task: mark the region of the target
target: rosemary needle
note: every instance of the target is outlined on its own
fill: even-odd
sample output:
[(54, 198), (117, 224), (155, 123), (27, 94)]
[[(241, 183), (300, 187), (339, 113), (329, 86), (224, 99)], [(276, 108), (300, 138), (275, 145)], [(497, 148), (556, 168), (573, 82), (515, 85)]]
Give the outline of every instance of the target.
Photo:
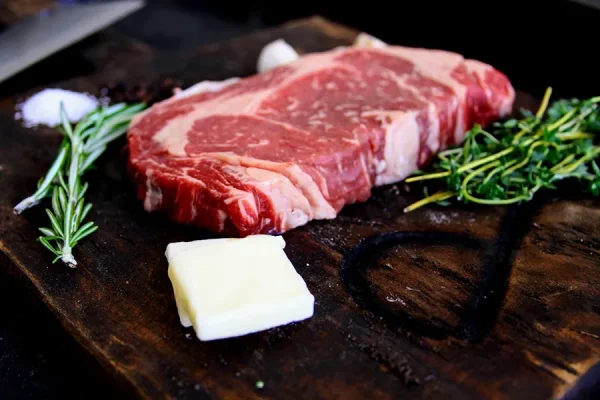
[(45, 208), (51, 226), (39, 228), (42, 235), (37, 240), (56, 256), (53, 263), (60, 259), (69, 267), (74, 268), (78, 265), (72, 253), (76, 244), (99, 228), (92, 222), (83, 223), (93, 206), (84, 199), (89, 184), (81, 182), (82, 176), (104, 152), (108, 144), (124, 134), (127, 130), (131, 118), (146, 107), (143, 103), (129, 105), (122, 103), (98, 109), (89, 114), (74, 127), (70, 124), (62, 103), (60, 107), (61, 125), (59, 129), (64, 136), (56, 158), (47, 173), (39, 182), (37, 191), (14, 207), (14, 212), (20, 214), (25, 210), (36, 205), (45, 198), (51, 197), (51, 208)]
[(441, 183), (442, 189), (406, 207), (404, 211), (408, 212), (431, 203), (448, 204), (448, 200), (453, 199), (467, 203), (475, 203), (489, 205), (503, 205), (529, 201), (541, 189), (555, 189), (555, 182), (566, 179), (574, 179), (580, 181), (588, 192), (600, 196), (600, 169), (596, 161), (600, 153), (600, 147), (597, 143), (597, 135), (600, 131), (600, 96), (587, 99), (563, 99), (550, 103), (552, 89), (548, 87), (539, 108), (535, 114), (524, 110), (521, 119), (510, 119), (492, 124), (490, 131), (476, 125), (466, 133), (462, 146), (441, 151), (432, 165), (430, 173), (419, 173), (406, 179), (406, 183), (432, 181)]

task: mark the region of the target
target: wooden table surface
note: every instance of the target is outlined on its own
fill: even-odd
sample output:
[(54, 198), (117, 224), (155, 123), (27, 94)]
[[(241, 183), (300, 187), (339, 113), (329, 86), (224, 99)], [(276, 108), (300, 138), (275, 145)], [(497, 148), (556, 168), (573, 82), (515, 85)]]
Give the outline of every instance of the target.
[[(143, 211), (125, 172), (121, 143), (114, 145), (87, 179), (92, 183), (88, 198), (95, 206), (91, 215), (101, 230), (77, 246), (82, 268), (72, 271), (50, 262), (52, 257), (34, 241), (37, 227), (46, 221), (39, 208), (16, 217), (11, 208), (33, 188), (51, 161), (60, 138), (52, 128), (26, 129), (13, 119), (14, 105), (26, 92), (13, 97), (0, 99), (1, 172), (0, 217), (0, 247), (14, 270), (28, 279), (64, 327), (126, 387), (142, 398), (442, 398), (546, 399), (561, 396), (600, 356), (600, 264), (598, 260), (600, 217), (599, 200), (578, 197), (541, 198), (525, 205), (505, 208), (431, 207), (404, 215), (401, 210), (418, 196), (400, 184), (377, 188), (368, 202), (347, 207), (335, 221), (318, 221), (285, 234), (286, 252), (316, 297), (315, 316), (307, 321), (232, 340), (202, 343), (194, 339), (194, 332), (179, 325), (163, 251), (169, 242), (212, 237), (208, 232), (177, 225)], [(165, 75), (180, 79), (186, 86), (204, 79), (216, 80), (253, 73), (258, 52), (267, 43), (281, 36), (302, 52), (326, 50), (352, 41), (357, 31), (315, 18), (184, 53), (162, 52), (114, 38), (91, 49), (90, 60), (104, 66), (102, 73), (59, 82), (62, 88), (95, 91), (103, 84), (123, 80), (128, 83), (143, 82)], [(537, 104), (534, 98), (519, 91), (517, 106), (532, 108)], [(266, 384), (262, 390), (254, 386), (259, 379)]]

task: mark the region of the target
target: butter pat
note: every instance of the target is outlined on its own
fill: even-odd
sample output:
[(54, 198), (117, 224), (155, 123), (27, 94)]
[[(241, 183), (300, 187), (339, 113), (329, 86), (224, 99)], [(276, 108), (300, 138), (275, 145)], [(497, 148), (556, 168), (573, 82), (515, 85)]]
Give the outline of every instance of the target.
[(206, 341), (241, 336), (313, 317), (314, 298), (284, 252), (285, 242), (281, 236), (254, 235), (244, 238), (225, 238), (173, 243), (167, 245), (166, 256), (169, 263), (168, 275), (172, 283), (180, 322), (185, 327), (193, 326), (199, 340)]

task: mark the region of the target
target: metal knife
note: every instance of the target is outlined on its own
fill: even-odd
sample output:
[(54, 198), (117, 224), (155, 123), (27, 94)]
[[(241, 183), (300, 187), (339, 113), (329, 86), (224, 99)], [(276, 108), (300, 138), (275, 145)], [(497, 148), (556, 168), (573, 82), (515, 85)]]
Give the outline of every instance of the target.
[(55, 8), (43, 11), (38, 14), (19, 21), (0, 32), (0, 83), (10, 77), (52, 54), (106, 27), (144, 6), (144, 0), (126, 0), (80, 4), (60, 4)]

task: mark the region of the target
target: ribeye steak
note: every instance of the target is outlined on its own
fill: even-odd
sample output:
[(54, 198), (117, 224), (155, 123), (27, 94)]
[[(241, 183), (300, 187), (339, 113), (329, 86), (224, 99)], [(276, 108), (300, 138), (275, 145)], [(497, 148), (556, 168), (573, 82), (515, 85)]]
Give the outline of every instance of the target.
[(299, 60), (250, 77), (209, 84), (208, 90), (185, 96), (176, 96), (153, 106), (134, 118), (128, 133), (129, 160), (128, 169), (137, 187), (137, 193), (147, 211), (165, 211), (174, 221), (199, 226), (231, 237), (262, 233), (281, 233), (315, 219), (332, 219), (346, 204), (368, 200), (372, 187), (399, 181), (429, 161), (432, 155), (451, 144), (460, 143), (466, 131), (475, 123), (486, 124), (511, 112), (515, 91), (505, 75), (489, 65), (446, 51), (389, 46), (385, 48), (351, 47), (304, 55)]

